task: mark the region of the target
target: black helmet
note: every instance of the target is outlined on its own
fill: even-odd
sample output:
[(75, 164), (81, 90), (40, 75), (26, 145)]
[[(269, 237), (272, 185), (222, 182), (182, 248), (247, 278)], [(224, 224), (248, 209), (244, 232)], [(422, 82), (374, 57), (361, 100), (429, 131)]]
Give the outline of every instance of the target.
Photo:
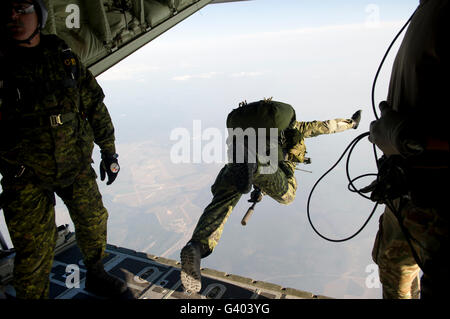
[[(33, 4), (35, 9), (35, 11), (38, 17), (39, 25), (39, 29), (41, 30), (45, 27), (48, 16), (48, 11), (43, 0), (5, 0), (7, 1), (2, 0), (1, 2), (2, 11), (4, 10), (3, 5), (7, 8), (8, 4), (12, 3), (13, 2), (24, 3)], [(5, 12), (3, 12), (2, 17), (3, 19), (3, 14), (8, 14), (5, 9)], [(6, 21), (2, 21), (3, 24)]]
[(43, 0), (32, 0), (33, 4), (35, 7), (36, 12), (38, 16), (39, 21), (41, 30), (45, 28), (46, 23), (48, 16), (48, 11)]
[(43, 0), (0, 0), (0, 7), (2, 10), (0, 28), (0, 33), (5, 32), (6, 23), (7, 19), (7, 10), (2, 6), (7, 6), (13, 2), (33, 4), (36, 13), (38, 17), (38, 25), (36, 29), (27, 39), (23, 40), (13, 40), (17, 43), (31, 43), (31, 40), (45, 27), (48, 17), (48, 13), (47, 9)]

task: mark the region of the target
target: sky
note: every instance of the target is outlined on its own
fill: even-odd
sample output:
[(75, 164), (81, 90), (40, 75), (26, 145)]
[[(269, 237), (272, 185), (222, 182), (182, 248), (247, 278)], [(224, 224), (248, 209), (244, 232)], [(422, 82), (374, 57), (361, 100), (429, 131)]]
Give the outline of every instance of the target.
[[(175, 129), (184, 129), (191, 134), (192, 147), (195, 143), (195, 123), (200, 123), (202, 133), (209, 127), (221, 132), (222, 143), (225, 138), (225, 121), (227, 114), (243, 100), (254, 101), (268, 97), (291, 104), (295, 108), (298, 120), (305, 121), (348, 118), (358, 109), (364, 110), (359, 130), (314, 138), (305, 142), (313, 164), (298, 167), (314, 173), (296, 172), (299, 188), (295, 202), (283, 211), (279, 204), (269, 200), (262, 203), (245, 230), (239, 224), (247, 205), (246, 200), (241, 200), (228, 222), (216, 251), (201, 263), (206, 267), (276, 283), (339, 298), (381, 298), (380, 289), (368, 289), (351, 293), (338, 287), (345, 275), (356, 276), (361, 280), (370, 274), (372, 246), (382, 208), (378, 210), (362, 233), (347, 243), (338, 244), (326, 242), (314, 234), (306, 219), (306, 201), (313, 184), (338, 158), (346, 147), (356, 136), (367, 131), (373, 116), (370, 95), (374, 76), (382, 57), (391, 41), (419, 3), (414, 0), (378, 1), (336, 0), (254, 0), (242, 2), (209, 5), (148, 44), (96, 78), (106, 94), (105, 100), (116, 128), (116, 140), (120, 163), (126, 169), (127, 162), (121, 156), (121, 150), (131, 143), (151, 141), (165, 146), (168, 153), (175, 142), (169, 138)], [(350, 235), (362, 225), (373, 207), (372, 203), (347, 191), (344, 162), (317, 187), (312, 199), (311, 216), (318, 229), (330, 237), (341, 238)], [(350, 170), (352, 176), (376, 172), (371, 144), (366, 139), (358, 144), (352, 156)], [(375, 100), (379, 102), (385, 98), (393, 59), (400, 43), (400, 37), (385, 63), (377, 83)], [(253, 271), (244, 267), (245, 256), (262, 256), (265, 252), (284, 262), (292, 256), (292, 264), (281, 266), (283, 275), (271, 270), (275, 265), (257, 266), (255, 257), (251, 259)], [(193, 156), (189, 165), (214, 171), (210, 177), (211, 184), (223, 163), (194, 163)], [(252, 243), (261, 243), (266, 233), (272, 233), (271, 242), (266, 251), (253, 251)], [(307, 274), (295, 269), (295, 259), (309, 258), (307, 265), (316, 270)], [(67, 214), (63, 212), (56, 215), (58, 225), (68, 221)], [(114, 192), (113, 184), (110, 189), (100, 184), (101, 192)], [(239, 248), (241, 258), (230, 258)], [(364, 179), (359, 187), (370, 184), (371, 179)], [(325, 276), (330, 276), (329, 282), (318, 284)], [(360, 269), (347, 268), (353, 261)], [(97, 147), (93, 159), (99, 163)], [(0, 219), (1, 229), (4, 234), (4, 221)], [(203, 199), (205, 207), (209, 199), (206, 195)], [(202, 148), (208, 142), (202, 138)], [(296, 227), (298, 232), (286, 232)], [(295, 255), (296, 246), (302, 252)], [(245, 238), (248, 243), (235, 238)], [(339, 256), (348, 259), (341, 262)]]
[[(379, 61), (402, 21), (406, 20), (416, 5), (416, 1), (382, 1), (375, 3), (359, 1), (281, 1), (258, 0), (233, 3), (211, 5), (198, 12), (98, 77), (101, 83), (116, 93), (124, 84), (130, 94), (107, 95), (107, 101), (110, 108), (120, 103), (121, 118), (125, 118), (127, 113), (154, 105), (158, 111), (152, 115), (155, 120), (164, 116), (162, 109), (168, 111), (174, 108), (188, 121), (201, 118), (206, 124), (212, 117), (225, 118), (228, 108), (218, 106), (215, 98), (220, 96), (220, 105), (230, 107), (243, 100), (259, 99), (266, 95), (273, 95), (275, 99), (284, 100), (302, 107), (301, 114), (308, 118), (312, 117), (343, 116), (342, 112), (329, 112), (332, 102), (347, 100), (355, 105), (350, 112), (359, 104), (366, 104), (366, 119), (371, 116), (367, 96)], [(209, 103), (219, 109), (204, 118), (202, 108)], [(178, 99), (192, 102), (194, 97), (202, 96), (186, 109), (179, 109)], [(379, 81), (387, 78), (390, 70), (388, 60)], [(379, 84), (378, 92), (382, 97), (386, 88)], [(343, 89), (335, 90), (338, 82), (345, 84)], [(143, 97), (144, 93), (152, 93), (152, 98)], [(134, 109), (122, 106), (131, 103)], [(183, 122), (181, 126), (186, 127), (189, 122)], [(155, 121), (158, 126), (165, 121)]]
[[(119, 144), (151, 139), (167, 145), (175, 144), (167, 138), (176, 130), (181, 128), (191, 132), (191, 152), (195, 146), (195, 121), (201, 125), (201, 129), (214, 128), (224, 131), (226, 115), (243, 100), (253, 101), (268, 97), (291, 104), (296, 109), (297, 119), (307, 121), (349, 117), (358, 109), (363, 109), (363, 118), (358, 131), (320, 137), (305, 141), (312, 165), (298, 167), (314, 173), (296, 172), (299, 187), (295, 202), (286, 208), (267, 198), (260, 206), (245, 230), (239, 222), (248, 205), (244, 199), (236, 206), (228, 221), (215, 252), (202, 261), (202, 266), (339, 298), (381, 298), (380, 285), (367, 283), (375, 272), (371, 252), (382, 208), (378, 209), (365, 229), (356, 238), (344, 243), (330, 243), (318, 237), (311, 229), (306, 218), (306, 201), (313, 184), (337, 159), (351, 140), (366, 131), (374, 118), (370, 95), (374, 76), (382, 57), (391, 41), (417, 5), (419, 1), (285, 1), (257, 0), (208, 6), (158, 38), (97, 79), (108, 93), (106, 101), (118, 122)], [(341, 163), (316, 189), (311, 199), (311, 218), (316, 228), (326, 236), (337, 239), (347, 237), (359, 229), (373, 208), (373, 203), (346, 191), (345, 163)], [(376, 172), (371, 144), (364, 140), (356, 147), (351, 159), (350, 174), (355, 177), (361, 174)], [(378, 80), (375, 100), (380, 101), (386, 97), (390, 71), (401, 37), (387, 59)], [(191, 165), (208, 168), (215, 164), (217, 173), (222, 164), (195, 163), (192, 155)], [(358, 181), (360, 187), (370, 184), (371, 178)], [(352, 288), (352, 282), (358, 282), (367, 289)], [(202, 199), (204, 208), (211, 199), (205, 195)], [(127, 95), (120, 88), (126, 85)], [(200, 217), (200, 208), (193, 214)], [(211, 184), (215, 177), (214, 173), (210, 176)], [(268, 233), (272, 243), (267, 244)]]

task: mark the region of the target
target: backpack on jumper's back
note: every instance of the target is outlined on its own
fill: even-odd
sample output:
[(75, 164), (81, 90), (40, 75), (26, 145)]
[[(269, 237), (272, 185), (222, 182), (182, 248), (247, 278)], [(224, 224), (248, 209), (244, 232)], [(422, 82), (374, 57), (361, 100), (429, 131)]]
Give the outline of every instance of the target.
[[(228, 129), (235, 129), (240, 128), (244, 131), (249, 128), (253, 128), (258, 139), (258, 129), (265, 129), (265, 134), (267, 141), (267, 146), (269, 146), (270, 130), (272, 127), (277, 129), (278, 146), (283, 146), (284, 131), (296, 120), (295, 111), (291, 105), (282, 102), (274, 101), (270, 99), (265, 99), (256, 102), (248, 103), (244, 102), (240, 103), (239, 107), (230, 112), (227, 118), (226, 124)], [(278, 159), (283, 160), (283, 155), (281, 147), (278, 147)], [(233, 143), (234, 150), (236, 146), (235, 143)]]
[(253, 128), (256, 130), (259, 128), (271, 129), (269, 128), (277, 128), (279, 132), (284, 131), (295, 119), (295, 111), (291, 105), (281, 102), (269, 100), (263, 100), (250, 103), (241, 103), (239, 107), (230, 112), (227, 118), (227, 128), (241, 128), (244, 130), (247, 128)]

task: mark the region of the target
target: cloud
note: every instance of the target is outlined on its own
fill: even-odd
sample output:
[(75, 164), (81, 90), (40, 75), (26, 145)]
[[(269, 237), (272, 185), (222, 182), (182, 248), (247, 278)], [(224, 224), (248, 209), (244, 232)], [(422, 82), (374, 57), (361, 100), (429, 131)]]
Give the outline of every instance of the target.
[[(257, 63), (262, 62), (268, 65), (276, 65), (279, 69), (284, 64), (292, 63), (297, 60), (309, 63), (327, 58), (325, 62), (329, 61), (329, 51), (334, 51), (334, 58), (347, 58), (353, 49), (349, 47), (369, 37), (378, 36), (400, 25), (400, 21), (382, 21), (375, 27), (368, 27), (365, 23), (341, 25), (330, 25), (318, 27), (288, 29), (265, 32), (246, 33), (213, 37), (201, 34), (185, 43), (183, 40), (161, 42), (157, 46), (149, 45), (127, 59), (128, 63), (121, 63), (100, 75), (99, 79), (105, 81), (128, 81), (132, 80), (140, 83), (148, 81), (150, 75), (179, 82), (183, 82), (201, 79), (214, 79), (220, 75), (233, 79), (257, 78), (267, 73), (257, 69)], [(184, 59), (175, 63), (171, 57), (170, 52), (182, 49)], [(277, 55), (277, 51), (283, 52), (282, 57), (272, 58)], [(247, 71), (241, 71), (242, 63), (246, 64)], [(320, 63), (325, 69), (328, 63)], [(359, 51), (364, 49), (358, 46)]]
[(177, 81), (185, 81), (193, 79), (210, 79), (221, 73), (215, 72), (206, 72), (208, 73), (194, 74), (190, 75), (186, 75), (176, 76), (172, 78), (172, 80)]
[[(172, 77), (172, 80), (177, 81), (187, 81), (193, 79), (210, 79), (224, 73), (218, 72), (206, 72), (208, 73), (193, 74), (189, 74)], [(258, 72), (254, 71), (246, 72), (241, 72), (231, 73), (225, 76), (235, 78), (252, 77), (256, 77), (260, 76), (264, 74), (263, 72)]]
[(119, 65), (101, 74), (99, 77), (102, 81), (115, 81), (134, 80), (142, 82), (147, 77), (148, 73), (155, 72), (160, 70), (159, 66), (146, 65), (145, 62), (141, 64), (137, 64)]
[(255, 77), (263, 75), (263, 72), (240, 72), (236, 73), (233, 73), (229, 76), (234, 78), (249, 77)]
[(376, 30), (391, 29), (403, 25), (404, 21), (384, 21), (356, 23), (325, 25), (317, 27), (305, 27), (267, 31), (233, 34), (229, 35), (213, 35), (200, 33), (195, 37), (184, 40), (176, 39), (176, 41), (168, 41), (159, 45), (165, 50), (173, 50), (182, 46), (186, 54), (201, 49), (203, 53), (205, 48), (226, 47), (240, 43), (246, 44), (250, 41), (273, 41), (286, 43), (286, 39), (296, 39), (299, 37), (318, 36), (357, 31), (370, 32)]

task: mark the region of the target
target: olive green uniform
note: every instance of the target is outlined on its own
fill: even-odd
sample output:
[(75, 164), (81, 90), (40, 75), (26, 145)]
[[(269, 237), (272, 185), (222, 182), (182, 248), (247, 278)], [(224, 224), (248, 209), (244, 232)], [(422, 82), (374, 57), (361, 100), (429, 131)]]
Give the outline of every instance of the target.
[(114, 128), (103, 100), (104, 94), (93, 76), (82, 64), (77, 56), (68, 49), (64, 42), (55, 36), (41, 35), (41, 43), (35, 48), (22, 48), (11, 45), (2, 50), (0, 79), (1, 83), (0, 108), (0, 170), (5, 201), (3, 209), (10, 236), (16, 251), (14, 267), (14, 284), (18, 298), (47, 298), (49, 290), (49, 275), (52, 265), (56, 237), (56, 228), (54, 215), (55, 193), (62, 198), (68, 209), (75, 226), (77, 240), (86, 266), (94, 264), (103, 257), (106, 244), (107, 211), (103, 205), (96, 181), (96, 174), (91, 166), (94, 141), (104, 153), (115, 154)]
[[(424, 125), (419, 128), (423, 135), (448, 140), (448, 113), (450, 81), (449, 56), (450, 5), (448, 0), (422, 1), (407, 30), (394, 62), (387, 101), (394, 110), (404, 115), (418, 115)], [(422, 289), (434, 291), (434, 297), (448, 297), (448, 201), (444, 198), (431, 199), (430, 197), (425, 199), (431, 207), (420, 207), (406, 199), (400, 206), (400, 200), (396, 200), (393, 204), (409, 234), (414, 249), (425, 268), (422, 280)], [(380, 219), (380, 225), (373, 249), (372, 255), (379, 268), (380, 281), (383, 283), (383, 298), (417, 298), (419, 294), (418, 274), (420, 269), (413, 256), (412, 252), (398, 221), (391, 209), (387, 207)], [(441, 156), (437, 154), (436, 158), (441, 158), (443, 163), (447, 168), (440, 181), (431, 177), (420, 182), (422, 187), (421, 198), (427, 193), (434, 194), (428, 190), (436, 186), (447, 191), (440, 192), (446, 197), (448, 192), (448, 153)], [(432, 175), (435, 169), (421, 172), (425, 176)], [(429, 289), (423, 285), (423, 279), (428, 280)], [(421, 166), (421, 158), (411, 159), (417, 162)], [(411, 181), (420, 178), (413, 174)], [(426, 160), (426, 153), (422, 160)]]
[[(333, 120), (305, 122), (293, 121), (290, 128), (298, 130), (302, 138), (295, 146), (287, 150), (282, 150), (287, 159), (278, 163), (278, 168), (273, 174), (262, 174), (257, 172), (253, 177), (253, 184), (261, 189), (262, 193), (268, 195), (281, 204), (290, 204), (295, 198), (297, 187), (297, 183), (294, 173), (297, 163), (303, 163), (305, 159), (306, 149), (304, 138), (313, 137), (322, 134), (327, 134), (340, 132), (354, 127), (355, 123), (350, 119), (337, 119)], [(242, 194), (238, 192), (231, 181), (230, 174), (231, 164), (226, 164), (219, 173), (214, 184), (212, 185), (211, 190), (213, 197), (212, 202), (206, 207), (197, 224), (192, 237), (191, 241), (201, 243), (201, 254), (203, 258), (209, 255), (217, 245), (228, 217), (240, 199)]]
[[(388, 299), (418, 299), (420, 295), (419, 273), (420, 269), (417, 264), (413, 256), (409, 245), (400, 227), (397, 219), (390, 209), (386, 208), (379, 221), (379, 230), (376, 237), (372, 253), (373, 260), (378, 264), (380, 280), (382, 284), (383, 298)], [(415, 246), (415, 249), (419, 250), (419, 246)]]

